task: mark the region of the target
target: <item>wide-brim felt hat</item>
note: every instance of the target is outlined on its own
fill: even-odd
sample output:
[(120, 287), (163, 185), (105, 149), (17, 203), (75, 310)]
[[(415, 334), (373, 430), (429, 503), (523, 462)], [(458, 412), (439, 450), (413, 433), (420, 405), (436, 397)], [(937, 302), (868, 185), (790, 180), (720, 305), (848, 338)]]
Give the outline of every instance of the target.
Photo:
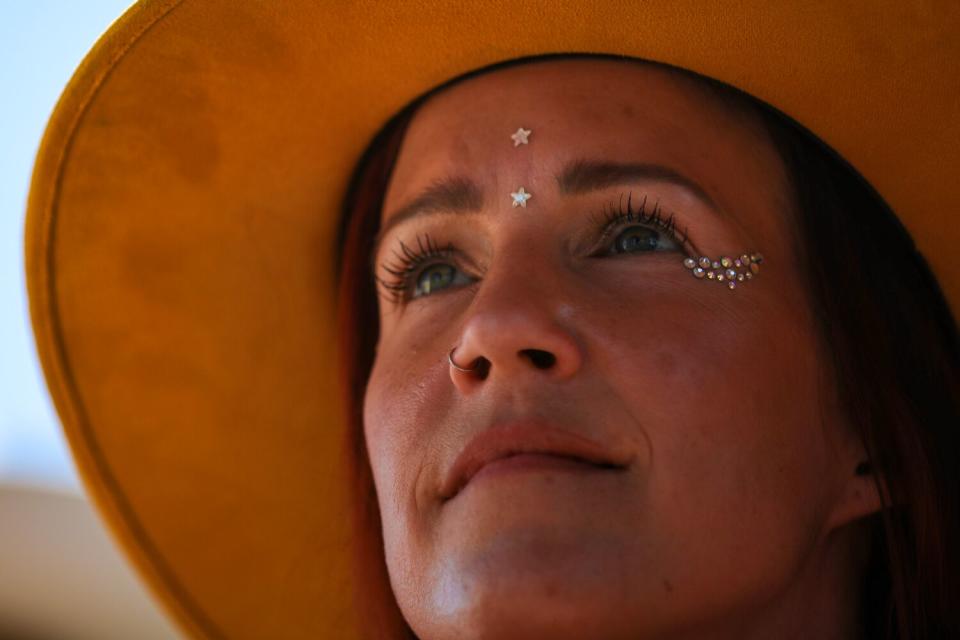
[(87, 490), (128, 555), (163, 604), (191, 636), (201, 638), (352, 638), (358, 631), (347, 542), (350, 534), (342, 448), (345, 425), (338, 384), (333, 258), (339, 214), (351, 174), (375, 134), (394, 113), (431, 88), (477, 68), (528, 55), (577, 52), (617, 54), (668, 63), (723, 81), (768, 102), (819, 136), (867, 179), (898, 215), (935, 274), (955, 315), (960, 307), (960, 179), (960, 3), (872, 1), (736, 2), (498, 0), (377, 2), (158, 0), (136, 4), (107, 31), (79, 67), (55, 109), (38, 154), (26, 219), (26, 266), (31, 315), (43, 371)]

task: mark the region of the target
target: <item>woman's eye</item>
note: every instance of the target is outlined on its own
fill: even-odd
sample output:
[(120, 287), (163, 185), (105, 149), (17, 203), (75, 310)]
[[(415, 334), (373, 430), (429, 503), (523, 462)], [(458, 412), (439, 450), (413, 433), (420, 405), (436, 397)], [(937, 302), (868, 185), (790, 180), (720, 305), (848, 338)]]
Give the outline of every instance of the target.
[[(471, 285), (478, 280), (463, 272), (451, 263), (456, 250), (452, 243), (443, 248), (436, 244), (427, 236), (425, 243), (419, 236), (416, 251), (400, 242), (401, 251), (396, 253), (397, 264), (385, 264), (383, 269), (394, 278), (385, 280), (377, 279), (395, 303), (400, 304), (430, 295), (460, 285)], [(672, 220), (665, 222), (654, 211), (653, 222), (624, 225), (624, 217), (632, 221), (635, 214), (630, 211), (625, 214), (619, 214), (607, 222), (598, 242), (599, 253), (592, 253), (595, 257), (628, 254), (659, 253), (683, 250), (682, 243), (674, 231)], [(438, 262), (442, 258), (449, 262)], [(434, 263), (421, 266), (430, 261)]]
[(634, 225), (626, 228), (614, 239), (612, 254), (647, 252), (655, 251), (658, 247), (664, 250), (663, 246), (664, 242), (675, 246), (667, 246), (667, 251), (676, 248), (676, 242), (667, 235), (647, 227)]
[(415, 285), (413, 296), (418, 297), (424, 295), (428, 295), (436, 291), (444, 289), (455, 281), (457, 272), (456, 268), (448, 264), (438, 263), (427, 267), (418, 275)]
[[(626, 228), (615, 237), (612, 250), (608, 254), (640, 253), (673, 250), (678, 247), (677, 243), (670, 235), (645, 226), (633, 225)], [(458, 283), (469, 284), (472, 280), (449, 263), (436, 263), (423, 268), (416, 277), (412, 298), (417, 298), (435, 293)]]

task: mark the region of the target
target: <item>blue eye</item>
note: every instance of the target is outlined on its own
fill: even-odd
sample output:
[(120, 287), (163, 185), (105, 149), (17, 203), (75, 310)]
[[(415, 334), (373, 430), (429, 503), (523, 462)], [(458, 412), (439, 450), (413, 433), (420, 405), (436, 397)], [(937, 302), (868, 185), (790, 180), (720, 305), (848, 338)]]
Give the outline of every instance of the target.
[[(622, 198), (618, 209), (611, 209), (599, 217), (593, 217), (602, 230), (598, 246), (606, 246), (614, 232), (621, 231), (613, 240), (613, 249), (601, 255), (613, 255), (627, 253), (648, 253), (658, 250), (676, 250), (687, 241), (686, 233), (677, 233), (673, 214), (664, 221), (658, 203), (649, 214), (645, 212), (646, 198), (642, 202), (638, 212), (634, 212), (630, 197), (624, 210)], [(661, 248), (665, 240), (668, 245), (666, 249)]]
[(424, 269), (420, 274), (416, 284), (416, 288), (414, 292), (414, 297), (418, 297), (421, 295), (428, 295), (434, 291), (441, 289), (453, 282), (456, 269), (448, 264), (439, 263), (431, 265)]
[(629, 253), (649, 251), (655, 250), (659, 242), (659, 233), (651, 229), (634, 226), (627, 229), (618, 235), (614, 243), (615, 251), (619, 253)]
[(429, 295), (447, 288), (460, 281), (467, 285), (472, 281), (450, 263), (456, 254), (456, 248), (450, 243), (444, 247), (439, 246), (427, 234), (423, 238), (417, 237), (417, 250), (413, 250), (399, 240), (400, 253), (394, 252), (399, 264), (392, 265), (384, 264), (383, 269), (393, 277), (388, 281), (375, 276), (376, 280), (395, 304), (400, 304)]
[[(403, 304), (461, 284), (469, 284), (475, 281), (456, 266), (457, 249), (449, 242), (444, 248), (436, 244), (427, 234), (423, 238), (417, 235), (417, 251), (399, 241), (399, 252), (394, 251), (399, 264), (384, 264), (383, 269), (393, 277), (389, 281), (373, 276), (395, 304)], [(624, 210), (622, 199), (619, 206), (593, 217), (594, 224), (600, 229), (597, 247), (608, 247), (613, 234), (620, 231), (612, 240), (612, 247), (597, 255), (615, 255), (675, 251), (687, 242), (686, 232), (677, 233), (672, 215), (664, 221), (658, 204), (649, 214), (645, 212), (646, 197), (637, 212), (633, 211), (630, 197)]]

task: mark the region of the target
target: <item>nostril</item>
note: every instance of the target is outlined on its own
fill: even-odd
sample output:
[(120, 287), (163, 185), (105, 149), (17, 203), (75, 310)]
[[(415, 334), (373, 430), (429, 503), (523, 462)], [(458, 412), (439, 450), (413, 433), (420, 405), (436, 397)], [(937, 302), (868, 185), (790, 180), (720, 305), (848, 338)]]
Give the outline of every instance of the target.
[(529, 357), (534, 366), (540, 369), (546, 369), (551, 367), (556, 363), (556, 358), (553, 354), (546, 351), (535, 349), (527, 349), (520, 352)]
[(485, 380), (489, 374), (491, 361), (482, 356), (477, 359), (476, 364), (477, 368), (475, 373), (480, 380)]

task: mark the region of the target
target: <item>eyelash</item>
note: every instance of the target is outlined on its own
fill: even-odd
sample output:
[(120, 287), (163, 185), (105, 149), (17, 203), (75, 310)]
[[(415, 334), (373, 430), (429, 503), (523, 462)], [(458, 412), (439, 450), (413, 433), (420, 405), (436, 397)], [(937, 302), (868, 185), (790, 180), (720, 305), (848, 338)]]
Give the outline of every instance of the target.
[[(435, 258), (451, 258), (457, 252), (452, 242), (442, 247), (430, 238), (429, 234), (424, 234), (423, 238), (417, 235), (417, 249), (413, 250), (402, 241), (398, 242), (402, 254), (395, 252), (398, 264), (382, 264), (384, 270), (394, 278), (390, 280), (384, 280), (375, 275), (375, 279), (386, 291), (389, 299), (395, 304), (405, 303), (411, 299), (409, 291), (412, 279), (419, 274), (421, 266)], [(622, 196), (617, 207), (612, 206), (590, 216), (594, 225), (600, 229), (600, 234), (595, 246), (601, 246), (610, 240), (614, 233), (631, 224), (649, 225), (665, 232), (673, 240), (685, 247), (690, 243), (686, 227), (678, 233), (674, 213), (664, 219), (657, 201), (650, 213), (646, 212), (646, 195), (642, 201), (637, 212), (633, 210), (631, 193), (627, 199), (627, 206), (624, 210)]]
[(383, 269), (393, 276), (393, 280), (388, 281), (375, 276), (376, 280), (386, 290), (391, 301), (395, 304), (408, 301), (409, 295), (409, 286), (413, 277), (418, 274), (421, 266), (432, 258), (440, 257), (449, 258), (455, 253), (455, 248), (451, 242), (444, 247), (440, 247), (430, 238), (429, 234), (425, 234), (426, 244), (425, 249), (423, 240), (418, 234), (417, 239), (418, 250), (413, 252), (401, 239), (398, 243), (403, 255), (394, 253), (400, 263), (394, 266), (383, 264)]
[(619, 232), (630, 223), (636, 223), (642, 225), (650, 225), (666, 232), (671, 239), (686, 247), (689, 243), (689, 238), (686, 226), (681, 233), (677, 230), (675, 217), (672, 213), (664, 221), (658, 200), (649, 214), (646, 213), (646, 195), (642, 200), (638, 211), (634, 212), (632, 204), (632, 194), (628, 194), (626, 211), (624, 209), (622, 195), (616, 210), (612, 205), (600, 213), (591, 215), (591, 220), (602, 230), (596, 245), (601, 245), (607, 242), (615, 232)]

